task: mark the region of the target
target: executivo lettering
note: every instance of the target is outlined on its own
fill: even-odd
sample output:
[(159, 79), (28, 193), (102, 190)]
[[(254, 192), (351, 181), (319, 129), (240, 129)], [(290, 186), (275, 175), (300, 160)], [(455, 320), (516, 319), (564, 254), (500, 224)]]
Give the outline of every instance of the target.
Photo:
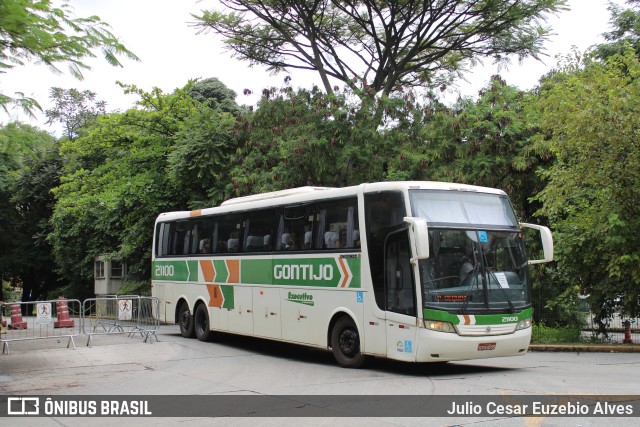
[(307, 294), (306, 292), (301, 294), (297, 294), (292, 292), (288, 292), (288, 296), (287, 301), (298, 303), (310, 306), (314, 306), (314, 304), (313, 295)]

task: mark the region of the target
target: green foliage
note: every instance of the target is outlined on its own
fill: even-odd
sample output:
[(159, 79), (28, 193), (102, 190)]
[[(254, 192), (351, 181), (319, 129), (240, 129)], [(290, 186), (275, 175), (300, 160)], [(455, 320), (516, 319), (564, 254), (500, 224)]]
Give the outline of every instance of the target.
[(640, 55), (640, 1), (636, 0), (627, 0), (625, 3), (631, 7), (625, 8), (613, 2), (609, 2), (609, 10), (611, 14), (610, 24), (613, 30), (604, 34), (606, 42), (595, 47), (595, 54), (601, 59), (606, 59), (616, 54), (620, 54), (624, 53), (629, 45), (631, 46), (637, 55)]
[(20, 293), (15, 291), (14, 290), (9, 281), (1, 281), (2, 290), (1, 294), (0, 302), (6, 302), (4, 303), (20, 301)]
[(118, 295), (128, 295), (147, 296), (151, 296), (151, 288), (149, 280), (140, 280), (136, 281), (132, 280), (127, 280), (123, 285), (118, 291)]
[(235, 102), (236, 94), (234, 91), (228, 88), (217, 78), (209, 78), (192, 82), (188, 87), (187, 92), (192, 98), (204, 104), (209, 108), (236, 115), (240, 114), (242, 111)]
[(197, 209), (218, 204), (224, 200), (224, 178), (228, 176), (227, 171), (230, 153), (234, 151), (235, 143), (232, 139), (232, 130), (236, 123), (235, 119), (231, 114), (200, 105), (189, 117), (185, 118), (184, 122), (174, 138), (174, 147), (167, 157), (167, 171), (175, 186), (188, 195), (190, 209)]
[[(107, 63), (116, 66), (122, 66), (116, 56), (125, 55), (128, 59), (139, 59), (123, 45), (108, 29), (108, 25), (98, 17), (76, 18), (72, 17), (72, 10), (67, 1), (62, 0), (57, 7), (51, 0), (3, 0), (0, 4), (0, 69), (10, 69), (33, 60), (46, 65), (54, 71), (59, 73), (58, 64), (66, 65), (73, 76), (82, 79), (82, 71), (91, 68), (81, 61), (86, 58), (95, 56), (92, 50), (100, 48)], [(37, 102), (30, 98), (25, 98), (20, 92), (16, 98), (6, 94), (0, 94), (0, 106), (6, 110), (10, 103), (16, 104), (29, 113), (35, 108), (40, 108)]]
[(227, 155), (224, 137), (235, 123), (231, 115), (210, 108), (187, 95), (191, 84), (168, 95), (155, 88), (148, 93), (135, 86), (122, 85), (126, 93), (138, 95), (137, 107), (123, 113), (102, 115), (79, 139), (62, 141), (61, 152), (65, 159), (64, 173), (60, 185), (54, 190), (56, 204), (51, 221), (54, 229), (49, 236), (59, 268), (74, 295), (79, 296), (91, 293), (93, 284), (93, 260), (99, 254), (108, 253), (127, 261), (129, 281), (148, 279), (150, 275), (150, 255), (154, 221), (159, 213), (212, 203), (205, 200), (216, 185), (216, 175), (226, 163), (222, 158)]
[(542, 181), (536, 174), (536, 169), (550, 163), (550, 156), (542, 152), (534, 152), (529, 141), (538, 132), (536, 111), (532, 109), (533, 95), (508, 85), (498, 76), (494, 76), (489, 83), (481, 92), (477, 100), (463, 99), (451, 108), (434, 101), (422, 106), (416, 105), (411, 112), (405, 113), (412, 123), (397, 127), (396, 131), (405, 135), (397, 138), (404, 142), (396, 148), (397, 155), (390, 160), (389, 175), (394, 179), (414, 179), (458, 182), (504, 189), (508, 193), (521, 220), (529, 220), (540, 205), (532, 205), (529, 198), (542, 189)]
[(556, 158), (556, 162), (541, 174), (549, 182), (537, 198), (544, 205), (538, 214), (548, 217), (554, 228), (556, 239), (556, 256), (560, 273), (591, 297), (593, 311), (603, 318), (607, 317), (619, 306), (626, 314), (635, 315), (640, 311), (640, 253), (638, 249), (640, 241), (640, 154), (636, 130), (640, 127), (640, 66), (634, 52), (630, 49), (625, 54), (612, 56), (605, 62), (591, 62), (587, 57), (582, 64), (569, 63), (565, 77), (547, 86), (540, 99), (539, 107), (542, 112), (543, 132), (537, 140), (538, 147), (551, 152)]
[(46, 111), (47, 120), (47, 124), (58, 122), (64, 126), (64, 136), (70, 139), (74, 139), (78, 137), (82, 129), (95, 122), (96, 118), (100, 115), (106, 113), (106, 102), (102, 101), (95, 101), (96, 93), (86, 90), (81, 92), (74, 88), (68, 89), (53, 87), (50, 91), (50, 97), (54, 102), (54, 107)]
[(582, 336), (582, 330), (578, 327), (548, 327), (543, 323), (533, 324), (532, 337), (532, 344), (575, 344), (582, 343), (585, 341)]
[(279, 91), (273, 90), (266, 92), (270, 97), (263, 97), (255, 113), (242, 117), (238, 124), (237, 135), (240, 145), (232, 160), (230, 175), (226, 180), (230, 185), (227, 194), (243, 195), (307, 185), (341, 186), (374, 180), (384, 179), (384, 166), (386, 155), (393, 143), (384, 131), (378, 131), (376, 120), (359, 104), (351, 104), (345, 96), (325, 95), (316, 88), (310, 91), (302, 90), (295, 92), (286, 89)]
[(582, 310), (582, 306), (580, 298), (580, 286), (572, 286), (566, 288), (562, 293), (552, 300), (549, 300), (545, 308), (552, 310), (554, 314), (553, 318), (557, 321), (555, 326), (561, 326), (581, 328), (586, 326), (586, 313)]
[(48, 233), (48, 223), (53, 203), (50, 191), (59, 181), (60, 162), (54, 138), (45, 132), (30, 126), (18, 123), (11, 123), (0, 130), (0, 218), (0, 270), (4, 278), (16, 283), (21, 283), (26, 299), (37, 298), (49, 287), (53, 286), (57, 279), (52, 267), (51, 251), (44, 236)]

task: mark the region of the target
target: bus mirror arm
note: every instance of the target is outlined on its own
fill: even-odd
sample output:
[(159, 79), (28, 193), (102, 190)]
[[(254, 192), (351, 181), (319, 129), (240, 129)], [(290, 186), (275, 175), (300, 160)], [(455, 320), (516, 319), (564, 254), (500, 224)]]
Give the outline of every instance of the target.
[(403, 221), (409, 225), (409, 232), (410, 238), (413, 248), (414, 257), (411, 258), (411, 263), (414, 263), (419, 260), (429, 258), (429, 238), (426, 219), (421, 218), (405, 217)]
[(547, 227), (534, 224), (524, 223), (520, 223), (521, 228), (528, 228), (536, 230), (540, 233), (540, 236), (543, 247), (544, 258), (537, 260), (529, 260), (528, 262), (530, 265), (544, 263), (548, 262), (553, 261), (554, 252), (553, 243), (553, 238), (550, 229)]

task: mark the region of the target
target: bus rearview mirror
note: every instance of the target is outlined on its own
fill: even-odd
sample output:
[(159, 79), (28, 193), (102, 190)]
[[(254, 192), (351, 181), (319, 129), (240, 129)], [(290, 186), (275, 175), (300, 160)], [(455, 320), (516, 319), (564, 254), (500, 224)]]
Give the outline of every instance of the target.
[(549, 262), (553, 260), (554, 253), (552, 233), (548, 227), (527, 223), (520, 223), (520, 226), (524, 228), (528, 228), (536, 230), (540, 233), (541, 242), (542, 242), (544, 258), (536, 260), (528, 260), (529, 265)]
[(412, 263), (417, 260), (429, 258), (429, 237), (426, 220), (422, 218), (405, 217), (403, 221), (409, 225), (409, 230), (410, 240), (412, 244), (414, 257), (410, 258)]

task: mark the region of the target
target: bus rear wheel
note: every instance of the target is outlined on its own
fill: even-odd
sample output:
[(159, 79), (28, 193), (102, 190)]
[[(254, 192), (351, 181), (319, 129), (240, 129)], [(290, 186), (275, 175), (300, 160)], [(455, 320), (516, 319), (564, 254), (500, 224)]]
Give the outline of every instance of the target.
[(331, 337), (331, 344), (333, 355), (340, 366), (347, 368), (358, 368), (363, 365), (365, 358), (360, 349), (360, 340), (357, 328), (353, 321), (348, 317), (341, 317), (335, 324), (332, 330)]
[(207, 306), (203, 304), (199, 304), (195, 310), (194, 321), (194, 326), (196, 337), (201, 341), (210, 341), (213, 337), (213, 333), (210, 329), (210, 326)]
[(193, 317), (190, 312), (188, 304), (186, 302), (182, 302), (179, 309), (178, 314), (178, 320), (180, 328), (180, 332), (183, 337), (188, 338), (195, 338), (195, 333)]

